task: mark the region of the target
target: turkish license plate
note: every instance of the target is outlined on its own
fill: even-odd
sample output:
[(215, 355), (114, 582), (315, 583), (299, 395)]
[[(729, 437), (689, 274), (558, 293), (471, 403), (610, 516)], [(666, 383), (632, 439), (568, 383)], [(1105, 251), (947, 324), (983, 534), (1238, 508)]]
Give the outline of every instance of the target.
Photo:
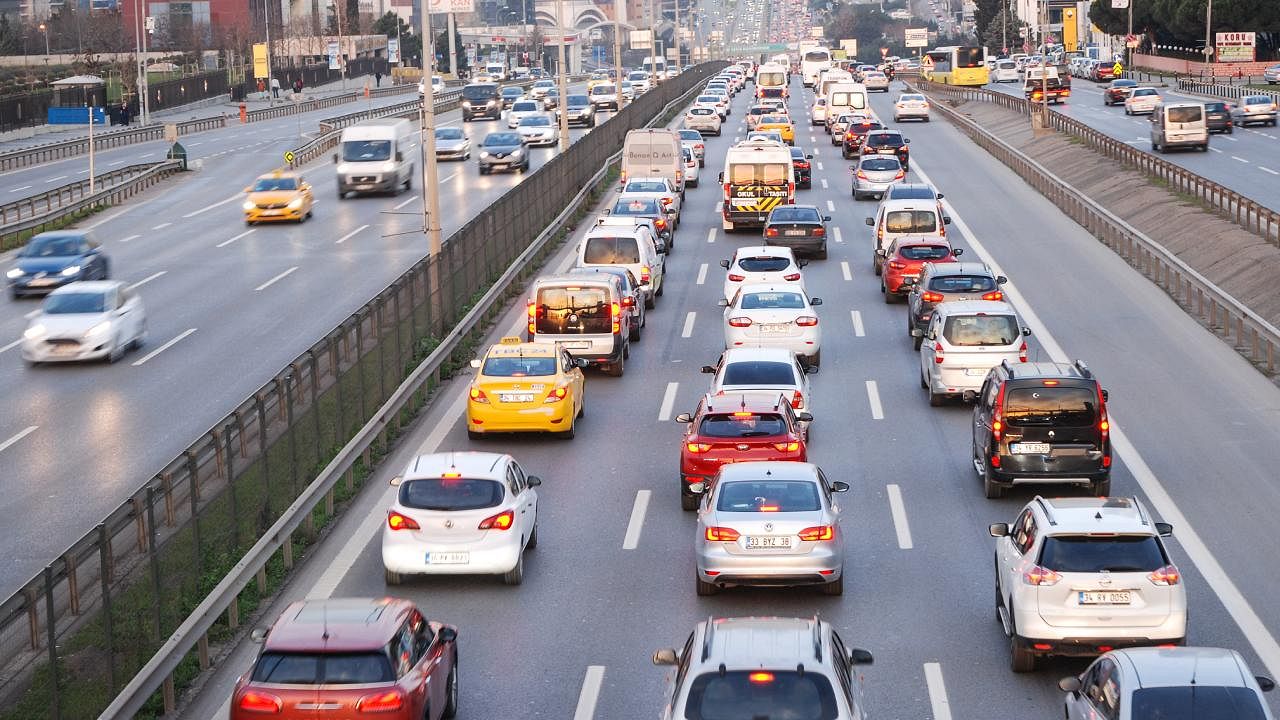
[(734, 198), (732, 202), (734, 206), (751, 206), (755, 205), (759, 201), (755, 198)]
[(62, 356), (73, 355), (79, 352), (79, 346), (71, 344), (58, 344), (53, 346), (52, 350), (54, 355)]
[(985, 376), (988, 372), (988, 370), (981, 368), (965, 368), (965, 374), (969, 376)]
[(1051, 444), (1047, 443), (1014, 443), (1010, 445), (1012, 453), (1017, 454), (1046, 454), (1051, 452)]
[(469, 552), (430, 552), (426, 554), (426, 563), (443, 565), (446, 564), (469, 564)]
[(792, 538), (789, 536), (747, 536), (746, 548), (751, 549), (790, 549), (792, 546)]
[(788, 230), (783, 233), (787, 236), (801, 237), (806, 235), (808, 233), (804, 230)]
[(499, 393), (499, 399), (503, 402), (532, 402), (534, 398), (534, 393)]
[(590, 341), (569, 341), (561, 343), (564, 347), (572, 349), (588, 349), (592, 346)]
[(787, 334), (790, 330), (790, 324), (763, 324), (759, 327), (761, 328), (761, 333), (767, 335), (782, 335)]
[(1078, 591), (1078, 603), (1082, 605), (1127, 605), (1131, 604), (1131, 595), (1130, 591)]
[(282, 210), (266, 210), (261, 213), (265, 216), (277, 216), (282, 214)]
[(37, 278), (39, 279), (34, 279), (28, 282), (28, 287), (40, 287), (52, 285), (57, 281), (53, 278)]
[(890, 148), (881, 149), (877, 150), (877, 154), (884, 154), (891, 155), (896, 154), (896, 151)]
[(369, 190), (375, 187), (371, 184), (359, 184), (354, 187), (358, 190)]

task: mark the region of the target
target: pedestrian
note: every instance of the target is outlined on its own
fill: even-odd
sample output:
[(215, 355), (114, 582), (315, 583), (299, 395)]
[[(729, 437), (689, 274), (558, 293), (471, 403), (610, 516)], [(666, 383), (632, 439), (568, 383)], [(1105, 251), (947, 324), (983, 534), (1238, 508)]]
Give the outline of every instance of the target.
[(130, 114), (128, 103), (126, 100), (121, 100), (119, 112), (120, 113), (121, 125), (126, 126), (129, 124)]
[(303, 88), (303, 81), (301, 77), (297, 78), (293, 84), (294, 94), (301, 95)]
[(375, 77), (376, 87), (380, 87), (380, 83), (382, 75), (380, 72), (375, 72)]
[(274, 98), (278, 99), (281, 87), (278, 78), (272, 77), (270, 81), (271, 88), (272, 92)]

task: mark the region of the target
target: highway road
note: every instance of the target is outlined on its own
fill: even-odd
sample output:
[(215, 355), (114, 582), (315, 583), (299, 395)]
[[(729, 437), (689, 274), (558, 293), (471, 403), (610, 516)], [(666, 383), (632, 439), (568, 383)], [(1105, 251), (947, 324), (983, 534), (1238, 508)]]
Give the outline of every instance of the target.
[[(1158, 156), (1250, 198), (1272, 209), (1280, 209), (1280, 132), (1277, 128), (1258, 125), (1237, 128), (1232, 134), (1212, 134), (1208, 153), (1192, 150), (1175, 150)], [(1095, 83), (1089, 79), (1072, 78), (1072, 96), (1063, 104), (1052, 106), (1056, 110), (1110, 136), (1151, 153), (1148, 115), (1128, 116), (1122, 105), (1104, 106), (1101, 93), (1107, 83)], [(1207, 97), (1181, 93), (1169, 88), (1157, 88), (1163, 97), (1180, 101), (1205, 102)], [(992, 83), (986, 87), (1008, 94), (1022, 96), (1022, 83)]]
[[(20, 359), (19, 339), (39, 301), (0, 299), (0, 396), (6, 399), (0, 418), (0, 516), (6, 517), (6, 561), (0, 568), (0, 596), (9, 595), (258, 387), (426, 254), (420, 189), (398, 196), (336, 200), (334, 166), (327, 157), (303, 170), (318, 195), (315, 216), (305, 224), (244, 226), (241, 213), (242, 189), (257, 176), (281, 165), (280, 153), (296, 144), (296, 138), (275, 124), (281, 138), (219, 140), (216, 132), (198, 136), (211, 142), (204, 169), (158, 187), (88, 222), (111, 258), (113, 276), (134, 283), (148, 310), (149, 345), (114, 364), (27, 367)], [(480, 175), (474, 160), (441, 164), (441, 205), (450, 209), (442, 224), (446, 236), (530, 174)], [(506, 130), (506, 122), (481, 121), (464, 125), (477, 145), (490, 130)], [(535, 169), (557, 152), (556, 148), (534, 148), (531, 157)], [(441, 124), (461, 126), (457, 110), (440, 116)], [(85, 475), (92, 476), (93, 492), (84, 492)]]
[[(462, 422), (467, 377), (454, 380), (280, 597), (267, 622), (289, 601), (302, 597), (398, 595), (412, 599), (431, 617), (460, 627), (461, 718), (657, 718), (667, 671), (649, 665), (653, 649), (681, 645), (695, 623), (710, 616), (757, 615), (819, 616), (834, 623), (849, 644), (872, 650), (877, 661), (863, 673), (869, 716), (889, 718), (1053, 717), (1062, 711), (1056, 679), (1083, 669), (1084, 661), (1049, 661), (1035, 674), (1013, 675), (993, 607), (989, 523), (1010, 521), (1036, 490), (1019, 488), (1003, 500), (985, 500), (969, 461), (970, 408), (958, 404), (932, 409), (917, 382), (916, 358), (904, 328), (904, 306), (883, 304), (871, 266), (870, 203), (850, 198), (848, 168), (823, 135), (799, 124), (799, 143), (814, 154), (814, 187), (798, 197), (832, 215), (830, 257), (806, 267), (808, 292), (823, 298), (824, 363), (814, 379), (811, 460), (853, 488), (842, 500), (848, 579), (843, 597), (825, 597), (809, 590), (739, 590), (699, 599), (693, 588), (694, 516), (678, 509), (678, 413), (693, 408), (708, 379), (698, 371), (722, 351), (719, 261), (759, 236), (721, 231), (715, 182), (688, 191), (677, 251), (667, 262), (667, 287), (621, 379), (592, 373), (587, 380), (587, 416), (571, 442), (529, 436), (470, 442)], [(912, 143), (912, 179), (932, 182), (947, 195), (951, 240), (1012, 279), (1005, 289), (1032, 330), (1033, 359), (1085, 359), (1108, 387), (1117, 458), (1113, 492), (1138, 495), (1175, 529), (1169, 548), (1185, 577), (1190, 607), (1190, 643), (1238, 648), (1258, 673), (1279, 674), (1280, 573), (1271, 554), (1280, 493), (1273, 480), (1280, 458), (1280, 390), (1021, 180), (943, 121), (904, 128)], [(531, 474), (541, 475), (539, 545), (527, 558), (523, 586), (507, 588), (495, 578), (441, 578), (384, 586), (378, 537), (392, 493), (385, 483), (417, 453), (448, 450), (510, 451)], [(193, 718), (224, 718), (234, 680), (251, 662), (256, 646), (246, 642), (225, 662), (183, 715)], [(719, 171), (749, 101), (737, 97), (725, 136), (707, 140), (708, 177)], [(500, 320), (490, 339), (519, 331), (523, 307), (515, 306)], [(812, 97), (796, 80), (791, 113), (803, 123)], [(871, 99), (880, 116), (891, 118), (891, 95)], [(571, 242), (548, 266), (553, 271), (569, 265)], [(1079, 490), (1045, 485), (1043, 494), (1077, 494)]]

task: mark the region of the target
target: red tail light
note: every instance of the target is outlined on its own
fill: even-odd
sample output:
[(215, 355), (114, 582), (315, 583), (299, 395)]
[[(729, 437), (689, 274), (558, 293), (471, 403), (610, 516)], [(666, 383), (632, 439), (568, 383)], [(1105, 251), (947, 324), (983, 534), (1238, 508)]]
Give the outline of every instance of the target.
[(1176, 566), (1169, 564), (1154, 571), (1148, 575), (1148, 578), (1154, 585), (1167, 586), (1177, 585), (1180, 581), (1180, 574)]
[(780, 452), (798, 452), (801, 444), (797, 441), (788, 441), (786, 442), (782, 442), (774, 443), (774, 448)]
[(902, 270), (906, 268), (907, 264), (896, 260), (888, 262), (888, 268), (896, 270)]
[(393, 690), (388, 692), (365, 696), (359, 699), (356, 704), (356, 709), (361, 712), (372, 713), (395, 712), (402, 708), (404, 700), (402, 693), (398, 690)]
[(648, 265), (641, 266), (641, 284), (648, 284), (651, 280), (651, 269)]
[[(993, 410), (992, 419), (992, 430), (993, 438), (997, 443), (1002, 439), (1003, 426), (1002, 417), (1005, 394), (1005, 385), (1001, 383)], [(992, 463), (998, 467), (998, 456), (993, 456), (994, 462)]]
[[(1099, 430), (1103, 440), (1107, 439), (1109, 435), (1109, 421), (1106, 408), (1106, 402), (1102, 395), (1101, 388), (1098, 392), (1100, 412)], [(1109, 457), (1104, 459), (1109, 459)]]
[(655, 227), (659, 230), (665, 229), (667, 224), (665, 219), (659, 218), (655, 220)]
[(621, 307), (620, 303), (615, 302), (610, 304), (611, 318), (611, 332), (617, 335), (620, 331), (621, 311)]
[(798, 326), (805, 327), (812, 327), (818, 325), (818, 318), (814, 316), (800, 316), (794, 321)]
[(623, 307), (634, 307), (636, 303), (635, 296), (628, 296), (623, 298), (621, 303)]
[(812, 235), (816, 237), (825, 237), (825, 228), (820, 226), (813, 229)]
[(557, 387), (549, 390), (544, 400), (544, 403), (555, 403), (567, 398), (567, 387)]
[(469, 396), (470, 400), (479, 403), (488, 403), (487, 395), (481, 389), (473, 387), (469, 391)]
[(903, 179), (905, 176), (905, 171), (900, 171), (895, 175), (895, 179)]
[(868, 179), (868, 177), (863, 170), (858, 170), (856, 174), (857, 177), (861, 179)]
[(794, 409), (798, 409), (802, 407), (803, 403), (803, 398), (802, 393), (798, 390), (794, 390), (791, 402), (791, 407)]
[(750, 327), (752, 323), (751, 319), (746, 317), (734, 317), (729, 319), (729, 326), (740, 328)]
[(238, 705), (240, 710), (256, 713), (271, 714), (279, 714), (282, 710), (282, 703), (281, 699), (272, 694), (255, 691), (250, 691), (242, 695)]
[(691, 453), (697, 454), (706, 452), (710, 450), (711, 445), (707, 443), (687, 442), (686, 447), (687, 451)]
[(740, 537), (740, 533), (731, 528), (714, 526), (706, 528), (705, 535), (706, 540), (711, 541), (728, 542), (737, 541)]
[(944, 357), (945, 352), (943, 347), (940, 342), (935, 342), (934, 350), (935, 354), (934, 362), (937, 364), (943, 364), (945, 358)]
[(779, 233), (778, 229), (775, 227), (769, 227), (765, 229), (765, 237), (778, 237)]
[(994, 292), (989, 292), (982, 295), (982, 300), (999, 301), (1003, 300), (1003, 291), (992, 291)]
[(1027, 342), (1023, 341), (1019, 350), (1019, 362), (1025, 363), (1028, 362), (1027, 356), (1028, 350)]
[(1061, 577), (1057, 572), (1048, 569), (1037, 565), (1030, 568), (1023, 573), (1023, 583), (1036, 586), (1050, 586), (1054, 585), (1060, 581)]
[(538, 310), (533, 300), (527, 300), (527, 329), (531, 336), (536, 332), (536, 322)]
[(775, 678), (774, 673), (764, 672), (751, 672), (748, 677), (750, 683), (757, 684), (769, 684), (773, 682)]
[(664, 197), (665, 198), (661, 198), (661, 202), (664, 207), (668, 207), (673, 204), (673, 199)]
[(921, 299), (925, 302), (931, 302), (935, 303), (942, 302), (944, 298), (942, 294), (930, 291), (922, 293)]
[(798, 537), (803, 541), (822, 541), (834, 539), (834, 527), (829, 525), (823, 526), (816, 526), (803, 529), (798, 533)]
[(420, 530), (419, 524), (411, 518), (395, 511), (388, 512), (388, 527), (392, 530)]
[(744, 275), (734, 273), (730, 273), (728, 276), (728, 280), (732, 282), (741, 282), (746, 279)]
[(514, 522), (514, 513), (510, 509), (503, 512), (489, 517), (485, 519), (478, 525), (478, 529), (485, 530), (506, 530), (511, 528)]
[(729, 183), (725, 183), (721, 186), (723, 187), (724, 198), (728, 198), (731, 190), (731, 186)]
[(800, 273), (790, 273), (792, 274), (785, 275), (784, 279), (788, 281), (799, 281), (802, 277)]

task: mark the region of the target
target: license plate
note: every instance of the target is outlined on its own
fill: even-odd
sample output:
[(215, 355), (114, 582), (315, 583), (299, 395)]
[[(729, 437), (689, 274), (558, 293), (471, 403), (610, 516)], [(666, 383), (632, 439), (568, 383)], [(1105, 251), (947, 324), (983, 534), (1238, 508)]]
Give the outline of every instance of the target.
[(780, 549), (790, 549), (792, 538), (789, 536), (747, 536), (746, 548), (751, 549), (765, 549), (769, 548)]
[(755, 198), (734, 198), (732, 202), (734, 206), (751, 206), (755, 205), (759, 201)]
[(1046, 454), (1051, 452), (1051, 444), (1047, 443), (1014, 443), (1010, 445), (1012, 453), (1017, 454)]
[(965, 368), (965, 374), (969, 376), (985, 376), (988, 372), (988, 370), (980, 368)]
[(592, 344), (588, 341), (570, 341), (561, 343), (564, 347), (574, 349), (589, 349)]
[(877, 151), (877, 154), (881, 154), (892, 155), (896, 153), (896, 151), (892, 149), (881, 149)]
[(804, 236), (808, 233), (803, 230), (788, 230), (783, 233), (787, 236)]
[(534, 398), (534, 393), (499, 393), (499, 399), (503, 402), (532, 402)]
[(432, 552), (426, 554), (426, 564), (469, 564), (469, 552)]
[(790, 330), (790, 324), (762, 324), (760, 327), (762, 334), (769, 335), (780, 335), (787, 334)]
[(374, 186), (371, 184), (359, 184), (354, 187), (358, 190), (368, 190), (373, 189)]
[(34, 279), (28, 282), (28, 287), (39, 287), (53, 285), (57, 280), (53, 278), (40, 278), (38, 279)]
[(1078, 603), (1082, 605), (1129, 605), (1131, 602), (1131, 593), (1128, 591), (1080, 591), (1078, 594)]
[(266, 210), (261, 213), (265, 216), (277, 216), (283, 213), (281, 210)]
[(53, 354), (61, 356), (64, 355), (73, 355), (79, 352), (79, 347), (75, 345), (64, 344), (61, 344), (53, 346)]

